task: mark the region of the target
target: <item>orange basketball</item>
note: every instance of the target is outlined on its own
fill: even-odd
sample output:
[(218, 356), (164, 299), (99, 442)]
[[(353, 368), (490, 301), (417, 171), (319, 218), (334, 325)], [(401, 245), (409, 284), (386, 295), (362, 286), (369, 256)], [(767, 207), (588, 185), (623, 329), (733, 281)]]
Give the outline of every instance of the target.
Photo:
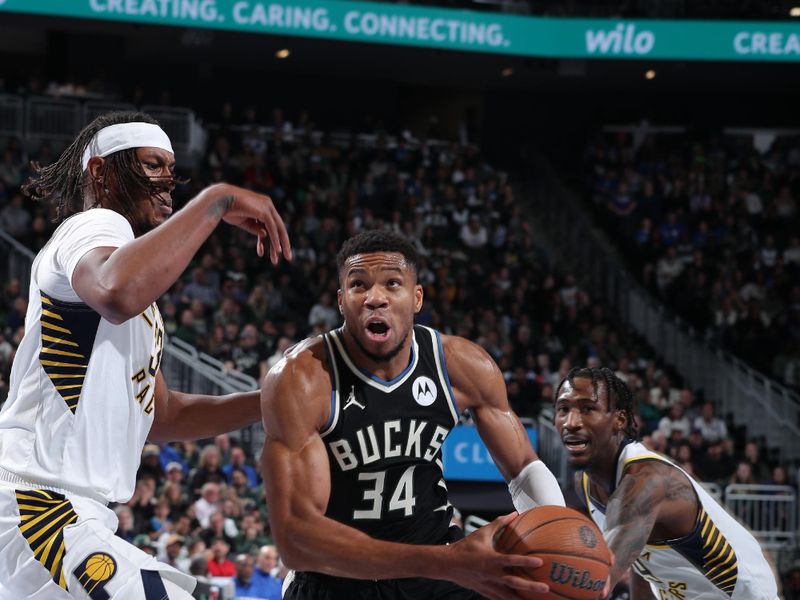
[(540, 568), (526, 570), (516, 569), (517, 574), (547, 583), (551, 591), (545, 594), (520, 592), (521, 597), (532, 600), (596, 600), (600, 598), (607, 578), (611, 562), (611, 555), (599, 529), (589, 518), (572, 509), (555, 506), (541, 506), (521, 514), (495, 535), (494, 547), (500, 552), (531, 555), (541, 558), (544, 562)]

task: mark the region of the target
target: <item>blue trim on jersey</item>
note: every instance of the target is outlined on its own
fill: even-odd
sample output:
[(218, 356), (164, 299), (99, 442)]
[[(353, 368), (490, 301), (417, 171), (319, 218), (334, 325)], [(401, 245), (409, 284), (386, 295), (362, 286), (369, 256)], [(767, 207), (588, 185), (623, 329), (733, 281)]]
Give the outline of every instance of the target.
[(334, 368), (335, 368), (333, 363), (334, 359), (328, 344), (328, 340), (323, 335), (323, 344), (325, 348), (326, 359), (329, 370), (329, 377), (331, 381), (330, 412), (329, 418), (324, 427), (320, 430), (323, 432), (328, 431), (333, 424), (336, 414), (336, 385)]
[(453, 391), (445, 359), (440, 332), (437, 330), (433, 329), (436, 339), (441, 362), (441, 366), (449, 392), (449, 397), (451, 398), (453, 407), (455, 410), (456, 415), (460, 416), (461, 412), (457, 404), (455, 395)]
[[(365, 369), (359, 368), (362, 374), (368, 377), (372, 380), (384, 386), (390, 386), (397, 382), (408, 374), (408, 373), (413, 367), (415, 363), (415, 346), (412, 342), (409, 364), (401, 373), (391, 380), (387, 381), (377, 376)], [(354, 360), (352, 364), (355, 364)], [(413, 336), (413, 329), (412, 334)]]
[(323, 432), (329, 430), (333, 424), (335, 416), (336, 402), (336, 391), (332, 389), (330, 397), (330, 413), (329, 418), (325, 425), (322, 429)]

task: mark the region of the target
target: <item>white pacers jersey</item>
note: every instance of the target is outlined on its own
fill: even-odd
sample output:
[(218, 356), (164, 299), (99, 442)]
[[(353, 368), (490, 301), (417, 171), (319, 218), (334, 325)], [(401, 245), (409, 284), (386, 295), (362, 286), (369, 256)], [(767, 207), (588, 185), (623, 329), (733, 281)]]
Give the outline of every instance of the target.
[[(90, 250), (100, 247), (119, 247), (135, 238), (129, 223), (120, 213), (97, 207), (72, 216), (60, 225), (33, 263), (24, 335), (12, 366), (9, 396), (0, 414), (0, 481), (19, 486), (76, 494), (102, 502), (125, 502), (132, 496), (141, 453), (154, 418), (154, 379), (160, 363), (164, 340), (163, 322), (155, 303), (137, 317), (115, 326), (82, 302), (70, 285), (77, 262)], [(141, 260), (157, 260), (157, 256), (141, 256)]]
[[(639, 442), (631, 442), (622, 448), (618, 460), (614, 485), (615, 490), (628, 464), (636, 461), (658, 460), (684, 473), (692, 485), (701, 505), (694, 529), (688, 535), (678, 539), (647, 544), (633, 566), (634, 570), (649, 583), (655, 597), (660, 600), (777, 600), (777, 587), (772, 570), (755, 538), (721, 506), (690, 476), (666, 458), (649, 450)], [(589, 478), (584, 472), (582, 479), (583, 495), (591, 516), (601, 530), (606, 531), (605, 507), (590, 495)]]

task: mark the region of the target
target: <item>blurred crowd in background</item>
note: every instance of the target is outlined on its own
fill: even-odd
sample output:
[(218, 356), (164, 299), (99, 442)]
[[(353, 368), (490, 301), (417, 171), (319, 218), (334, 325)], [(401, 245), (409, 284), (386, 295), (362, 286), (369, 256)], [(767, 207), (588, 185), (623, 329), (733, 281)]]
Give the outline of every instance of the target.
[[(307, 113), (288, 118), (279, 108), (263, 119), (251, 109), (239, 117), (228, 107), (211, 131), (207, 153), (195, 168), (178, 171), (191, 180), (174, 192), (178, 205), (212, 182), (225, 181), (270, 194), (286, 222), (293, 242), (295, 261), (274, 268), (256, 255), (254, 241), (238, 230), (222, 226), (209, 238), (184, 276), (162, 298), (160, 305), (167, 333), (218, 359), (228, 367), (260, 379), (294, 342), (339, 326), (335, 256), (344, 239), (366, 228), (389, 228), (409, 237), (421, 255), (418, 274), (426, 299), (417, 322), (477, 341), (493, 356), (504, 374), (511, 404), (521, 417), (535, 419), (552, 401), (553, 389), (573, 365), (609, 366), (630, 385), (638, 401), (640, 430), (649, 446), (671, 456), (685, 469), (706, 482), (795, 484), (778, 456), (714, 409), (714, 399), (684, 386), (676, 372), (579, 282), (581, 273), (562, 272), (535, 237), (530, 210), (517, 196), (513, 177), (489, 166), (476, 146), (387, 137), (377, 130), (365, 139), (334, 142), (329, 134), (310, 135), (315, 126)], [(627, 138), (600, 140), (589, 149), (591, 199), (645, 284), (696, 327), (795, 387), (800, 379), (797, 354), (800, 318), (800, 258), (794, 189), (800, 152), (784, 146), (761, 158), (714, 141), (670, 144), (650, 139), (635, 150)], [(118, 534), (180, 569), (200, 576), (202, 585), (221, 585), (229, 596), (278, 598), (282, 570), (270, 533), (257, 462), (232, 434), (201, 442), (145, 446), (134, 498), (115, 509), (121, 519)], [(47, 144), (29, 155), (19, 140), (9, 138), (0, 145), (0, 227), (36, 253), (47, 241), (54, 227), (51, 210), (22, 197), (20, 186), (30, 172), (30, 159), (46, 164), (56, 157)], [(0, 404), (6, 397), (11, 360), (23, 330), (28, 293), (14, 280), (8, 280), (0, 297)]]
[(587, 149), (587, 185), (596, 214), (617, 241), (622, 255), (643, 284), (696, 330), (765, 373), (800, 391), (800, 234), (798, 214), (798, 188), (800, 184), (800, 138), (778, 137), (763, 155), (753, 148), (752, 138), (670, 135), (650, 136), (636, 144), (632, 135), (603, 136)]

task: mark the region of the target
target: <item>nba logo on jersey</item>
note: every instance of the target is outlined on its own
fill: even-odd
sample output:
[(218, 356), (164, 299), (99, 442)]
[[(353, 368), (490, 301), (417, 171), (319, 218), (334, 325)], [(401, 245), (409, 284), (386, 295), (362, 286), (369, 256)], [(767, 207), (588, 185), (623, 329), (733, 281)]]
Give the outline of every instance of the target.
[(423, 376), (419, 376), (414, 382), (412, 386), (412, 393), (415, 400), (419, 405), (426, 407), (431, 405), (437, 399), (437, 389), (435, 384), (430, 378)]

